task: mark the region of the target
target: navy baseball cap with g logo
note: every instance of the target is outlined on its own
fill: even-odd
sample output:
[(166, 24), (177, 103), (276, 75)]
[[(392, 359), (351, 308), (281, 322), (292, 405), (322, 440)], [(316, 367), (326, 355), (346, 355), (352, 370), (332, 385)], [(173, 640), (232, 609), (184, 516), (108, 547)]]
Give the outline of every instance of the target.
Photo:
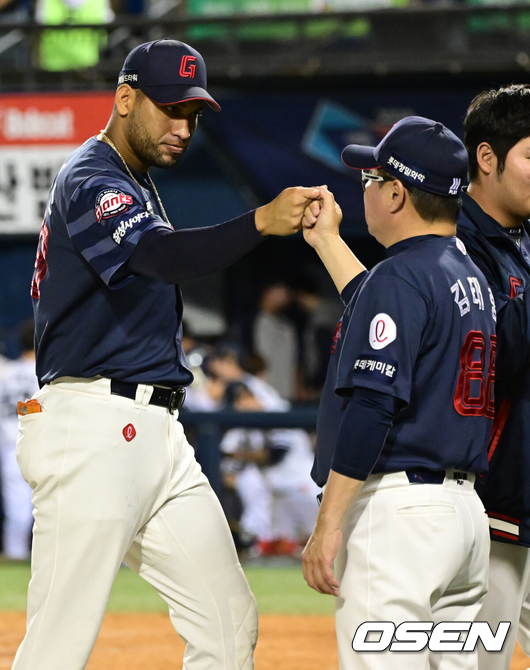
[(145, 95), (158, 104), (169, 105), (194, 100), (204, 100), (216, 111), (220, 111), (220, 106), (208, 93), (206, 89), (207, 83), (206, 66), (200, 53), (188, 45), (179, 41), (168, 39), (163, 39), (142, 44), (133, 49), (128, 55), (118, 78), (118, 85), (127, 84), (133, 88), (139, 88)]
[(462, 183), (467, 180), (468, 156), (464, 144), (453, 132), (440, 123), (423, 117), (409, 116), (397, 122), (376, 147), (349, 145), (342, 151), (342, 161), (349, 167), (356, 169), (369, 169), (382, 168), (406, 184), (438, 195), (449, 196), (458, 196)]

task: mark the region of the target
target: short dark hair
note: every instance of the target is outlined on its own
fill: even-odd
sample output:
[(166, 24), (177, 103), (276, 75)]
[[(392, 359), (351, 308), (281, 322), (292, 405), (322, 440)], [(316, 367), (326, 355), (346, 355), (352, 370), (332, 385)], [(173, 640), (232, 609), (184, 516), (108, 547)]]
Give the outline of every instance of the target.
[[(430, 223), (435, 223), (439, 221), (450, 221), (456, 223), (460, 213), (462, 202), (461, 197), (449, 196), (444, 196), (428, 192), (401, 182), (409, 193), (411, 202), (420, 217), (424, 220)], [(378, 168), (377, 173), (386, 178), (393, 180), (398, 178), (381, 168)], [(382, 186), (382, 182), (379, 182), (379, 186)]]
[(464, 141), (469, 157), (469, 178), (471, 182), (480, 174), (476, 155), (478, 146), (483, 142), (487, 142), (491, 147), (497, 158), (499, 174), (503, 172), (508, 152), (521, 140), (530, 136), (530, 86), (525, 84), (514, 84), (509, 86), (481, 92), (472, 101), (468, 109), (464, 120), (465, 134)]
[(224, 395), (224, 400), (225, 404), (231, 407), (243, 397), (249, 395), (253, 395), (250, 389), (243, 383), (239, 381), (230, 383), (226, 388)]

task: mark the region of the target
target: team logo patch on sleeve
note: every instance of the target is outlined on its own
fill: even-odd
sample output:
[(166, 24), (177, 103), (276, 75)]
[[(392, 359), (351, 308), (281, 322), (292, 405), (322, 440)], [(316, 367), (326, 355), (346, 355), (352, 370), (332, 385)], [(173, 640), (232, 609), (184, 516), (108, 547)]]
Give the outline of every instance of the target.
[(395, 340), (397, 335), (397, 328), (395, 323), (389, 315), (384, 313), (379, 313), (371, 320), (369, 331), (369, 341), (372, 348), (376, 350), (379, 350), (385, 347)]
[(390, 385), (394, 383), (397, 373), (398, 363), (390, 358), (374, 354), (361, 354), (357, 359), (353, 367), (353, 373)]
[(110, 218), (128, 210), (129, 206), (133, 204), (133, 198), (129, 195), (125, 194), (117, 189), (105, 189), (98, 194), (95, 205), (95, 214), (98, 224), (103, 219)]

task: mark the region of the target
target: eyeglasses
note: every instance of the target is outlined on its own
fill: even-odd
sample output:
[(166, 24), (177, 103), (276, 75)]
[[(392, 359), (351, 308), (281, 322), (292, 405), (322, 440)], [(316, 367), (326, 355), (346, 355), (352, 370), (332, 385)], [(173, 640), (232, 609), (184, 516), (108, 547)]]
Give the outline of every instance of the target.
[(362, 169), (361, 174), (361, 182), (363, 193), (369, 185), (370, 182), (379, 182), (394, 181), (394, 178), (385, 177), (371, 173)]

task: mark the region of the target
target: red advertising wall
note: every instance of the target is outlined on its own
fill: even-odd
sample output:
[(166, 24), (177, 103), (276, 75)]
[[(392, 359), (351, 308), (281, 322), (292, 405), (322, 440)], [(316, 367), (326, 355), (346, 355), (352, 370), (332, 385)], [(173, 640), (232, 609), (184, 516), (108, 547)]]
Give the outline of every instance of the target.
[(56, 174), (67, 156), (78, 146), (105, 127), (112, 111), (114, 96), (113, 92), (95, 92), (91, 93), (0, 95), (0, 233), (38, 233), (42, 220), (49, 190)]

